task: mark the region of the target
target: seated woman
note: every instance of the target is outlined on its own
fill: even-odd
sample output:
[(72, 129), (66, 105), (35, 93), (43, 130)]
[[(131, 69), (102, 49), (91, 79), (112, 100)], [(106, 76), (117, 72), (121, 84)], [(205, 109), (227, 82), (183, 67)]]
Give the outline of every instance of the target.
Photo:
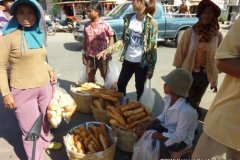
[(192, 106), (188, 100), (188, 91), (190, 88), (193, 80), (191, 74), (183, 69), (178, 68), (172, 71), (167, 75), (161, 77), (165, 81), (164, 88), (164, 92), (166, 95), (163, 102), (165, 102), (163, 111), (156, 119), (140, 124), (137, 128), (137, 135), (141, 136), (146, 130), (153, 129), (158, 131), (152, 134), (152, 139), (157, 139), (163, 142), (164, 148), (166, 147), (168, 151), (177, 152), (187, 147), (192, 145), (192, 143), (197, 126), (198, 122), (198, 113), (196, 109)]

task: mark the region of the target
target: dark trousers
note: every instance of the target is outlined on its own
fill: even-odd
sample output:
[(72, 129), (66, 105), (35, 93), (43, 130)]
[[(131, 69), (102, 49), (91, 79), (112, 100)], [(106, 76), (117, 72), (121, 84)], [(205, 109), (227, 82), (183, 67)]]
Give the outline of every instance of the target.
[(86, 71), (88, 76), (88, 82), (92, 82), (95, 83), (95, 77), (97, 69), (101, 70), (100, 71), (101, 76), (105, 81), (106, 73), (107, 75), (108, 60), (99, 59), (101, 60), (99, 60), (96, 58), (88, 56), (87, 59)]
[[(176, 143), (170, 146), (166, 147), (165, 144), (160, 142), (161, 146), (161, 150), (162, 149), (166, 148), (168, 150), (166, 151), (177, 152), (187, 147), (187, 144), (183, 142), (179, 143)], [(169, 130), (165, 128), (159, 123), (157, 123), (153, 125), (150, 129), (156, 130), (156, 131), (160, 133), (166, 132)]]
[(199, 105), (204, 94), (207, 88), (209, 83), (208, 81), (207, 74), (205, 72), (201, 71), (199, 72), (192, 72), (193, 79), (193, 83), (189, 91), (189, 98), (196, 106), (200, 106)]
[(124, 60), (118, 81), (117, 85), (118, 87), (118, 91), (124, 93), (125, 96), (126, 94), (126, 89), (127, 85), (133, 74), (135, 74), (135, 85), (137, 92), (137, 100), (139, 100), (142, 94), (144, 89), (144, 85), (147, 77), (146, 78), (147, 72), (147, 68), (142, 68), (140, 65), (140, 63), (134, 63)]

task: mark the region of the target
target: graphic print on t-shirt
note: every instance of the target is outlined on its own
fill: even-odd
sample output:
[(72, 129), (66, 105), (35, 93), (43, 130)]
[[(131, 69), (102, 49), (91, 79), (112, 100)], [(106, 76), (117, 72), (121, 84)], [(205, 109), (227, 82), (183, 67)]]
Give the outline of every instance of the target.
[(129, 49), (130, 53), (128, 54), (133, 55), (137, 54), (142, 51), (142, 46), (143, 42), (141, 33), (137, 32), (133, 31), (135, 30), (130, 30), (130, 36), (131, 34), (130, 38), (130, 42), (129, 47), (130, 51)]

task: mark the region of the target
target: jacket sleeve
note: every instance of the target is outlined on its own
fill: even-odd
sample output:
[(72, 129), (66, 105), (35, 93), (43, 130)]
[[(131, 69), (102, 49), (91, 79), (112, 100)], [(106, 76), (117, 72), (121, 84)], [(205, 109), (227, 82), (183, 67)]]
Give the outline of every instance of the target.
[(182, 36), (179, 43), (178, 44), (175, 54), (174, 60), (173, 62), (173, 66), (175, 66), (177, 68), (181, 68), (184, 61), (187, 55), (188, 50), (190, 43), (192, 31), (192, 28), (190, 28), (186, 30), (185, 31)]
[(4, 38), (5, 37), (0, 36), (0, 47), (1, 45), (0, 55), (1, 59), (0, 57), (0, 86), (2, 97), (6, 96), (7, 95), (11, 94), (8, 81), (7, 68), (8, 62), (10, 51), (10, 44), (8, 43), (7, 42)]
[(151, 43), (152, 47), (151, 45), (152, 50), (150, 56), (152, 56), (148, 59), (152, 59), (152, 61), (148, 66), (148, 70), (153, 73), (153, 71), (154, 71), (157, 60), (157, 45), (158, 29), (158, 25), (156, 21), (154, 21), (153, 26), (153, 34), (151, 38)]

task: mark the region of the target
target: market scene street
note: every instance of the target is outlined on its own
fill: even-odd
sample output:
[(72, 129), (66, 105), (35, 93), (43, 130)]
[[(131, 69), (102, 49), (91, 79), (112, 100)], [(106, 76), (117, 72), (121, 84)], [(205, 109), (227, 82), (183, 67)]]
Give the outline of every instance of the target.
[(0, 160), (162, 160), (166, 159), (177, 160), (200, 160), (204, 159), (225, 160), (240, 160), (239, 116), (240, 94), (240, 44), (240, 1), (230, 0), (0, 0), (0, 149)]
[[(79, 80), (81, 64), (82, 54), (82, 48), (79, 43), (74, 40), (72, 33), (56, 33), (55, 36), (48, 36), (48, 44), (47, 48), (49, 64), (53, 67), (58, 76), (59, 87), (64, 91), (69, 92), (70, 86)], [(22, 146), (21, 135), (15, 116), (13, 111), (6, 109), (1, 101), (0, 106), (0, 146), (2, 146), (0, 152), (0, 160), (24, 160), (25, 158), (24, 150)], [(156, 93), (155, 98), (155, 102), (154, 107), (153, 116), (157, 116), (161, 111), (163, 106), (162, 102), (163, 90), (163, 85), (164, 83), (160, 77), (166, 74), (173, 69), (172, 63), (176, 48), (172, 42), (166, 42), (165, 44), (161, 43), (158, 46), (158, 58), (155, 71), (152, 80), (152, 87)], [(51, 131), (54, 138), (53, 140), (56, 140), (62, 142), (64, 137), (71, 128), (83, 122), (92, 121), (94, 120), (92, 114), (87, 114), (75, 113), (75, 114), (71, 121), (67, 124), (63, 121), (59, 127)], [(50, 154), (45, 153), (45, 160), (67, 160), (67, 155), (64, 146), (61, 150), (55, 151), (50, 152)], [(215, 95), (212, 91), (208, 88), (204, 96), (200, 106), (206, 109), (208, 109)], [(135, 82), (133, 77), (128, 85), (127, 90), (127, 96), (131, 99), (136, 99), (135, 88)], [(116, 160), (131, 160), (130, 155), (117, 149), (116, 156)], [(104, 84), (98, 70), (97, 75), (97, 83)], [(219, 85), (221, 84), (224, 74), (219, 74)], [(228, 30), (221, 30), (224, 37)], [(119, 70), (122, 63), (118, 62)]]

